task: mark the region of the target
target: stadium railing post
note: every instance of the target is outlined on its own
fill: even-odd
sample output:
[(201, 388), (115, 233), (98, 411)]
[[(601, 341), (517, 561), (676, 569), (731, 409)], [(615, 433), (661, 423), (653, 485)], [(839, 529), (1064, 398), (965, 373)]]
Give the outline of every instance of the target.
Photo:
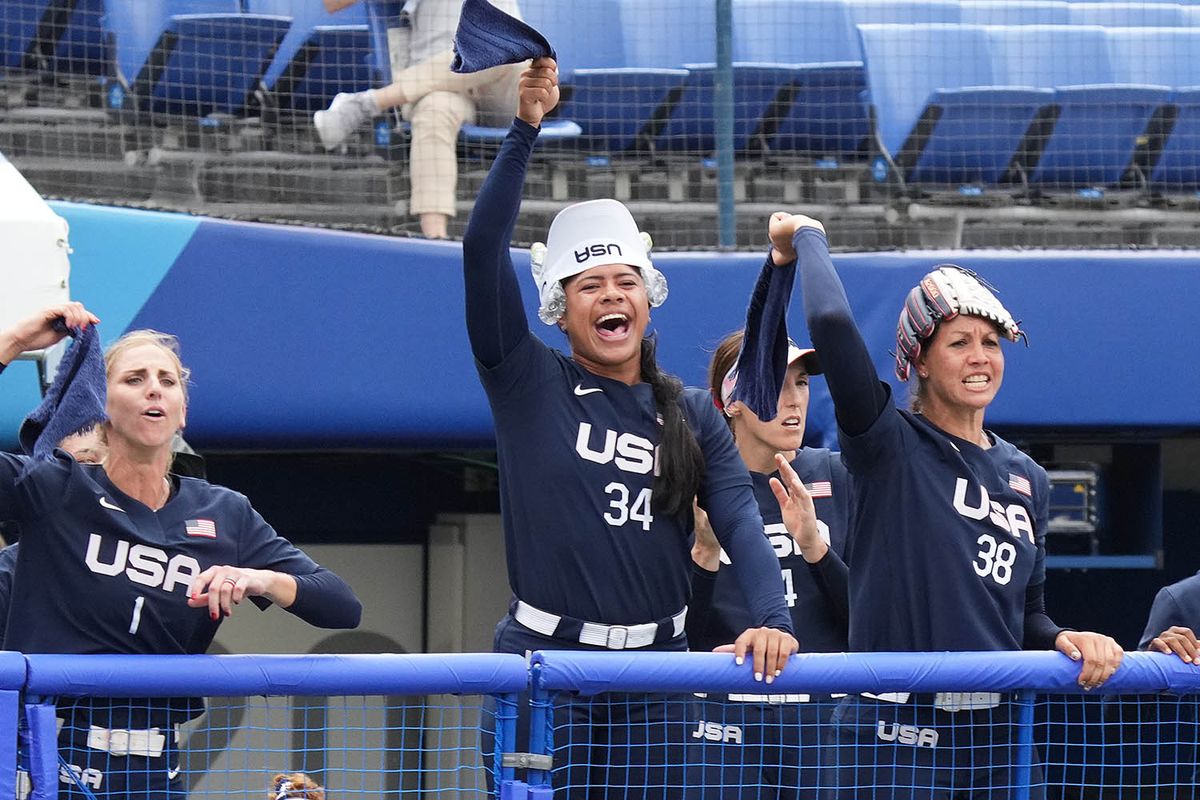
[[(531, 688), (529, 702), (530, 717), (529, 721), (530, 729), (529, 753), (552, 757), (553, 747), (553, 706), (551, 693), (542, 687), (540, 681), (541, 665), (536, 663), (531, 666)], [(530, 769), (528, 773), (528, 782), (531, 788), (531, 798), (535, 797), (541, 800), (548, 800), (552, 795), (551, 769)]]
[(1033, 753), (1033, 732), (1035, 692), (1031, 690), (1022, 690), (1015, 693), (1017, 746), (1013, 777), (1014, 789), (1012, 795), (1013, 800), (1029, 800), (1031, 792), (1031, 784)]

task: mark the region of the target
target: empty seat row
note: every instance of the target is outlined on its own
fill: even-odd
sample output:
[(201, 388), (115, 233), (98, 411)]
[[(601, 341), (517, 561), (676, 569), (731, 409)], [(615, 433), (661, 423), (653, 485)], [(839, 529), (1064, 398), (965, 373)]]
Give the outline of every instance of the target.
[(919, 184), (955, 185), (1020, 183), (1047, 189), (1116, 187), (1142, 177), (1158, 188), (1175, 191), (1200, 187), (1200, 152), (1194, 123), (1196, 90), (1200, 88), (1200, 64), (1186, 54), (1200, 52), (1200, 31), (1184, 29), (1112, 29), (1078, 26), (860, 25), (869, 98), (876, 122), (879, 145), (904, 181)]
[(107, 82), (110, 107), (202, 117), (214, 114), (242, 115), (260, 88), (284, 110), (307, 113), (325, 106), (337, 91), (353, 91), (377, 82), (382, 69), (368, 32), (366, 4), (359, 4), (335, 15), (325, 12), (319, 0), (8, 0), (4, 3), (0, 45), (5, 71), (40, 69), (62, 75), (96, 76)]

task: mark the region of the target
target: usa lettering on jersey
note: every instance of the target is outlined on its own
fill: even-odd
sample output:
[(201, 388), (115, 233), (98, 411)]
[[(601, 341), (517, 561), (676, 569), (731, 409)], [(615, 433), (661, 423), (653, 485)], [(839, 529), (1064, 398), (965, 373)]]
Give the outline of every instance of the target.
[(658, 473), (658, 449), (656, 445), (644, 437), (631, 433), (621, 433), (607, 428), (603, 433), (602, 443), (597, 446), (593, 445), (593, 429), (591, 423), (580, 422), (575, 448), (578, 455), (585, 460), (599, 464), (612, 463), (623, 471), (639, 474)]
[(714, 742), (743, 744), (743, 732), (740, 727), (732, 725), (723, 725), (719, 723), (700, 720), (697, 729), (691, 733), (691, 738)]
[(202, 570), (197, 560), (184, 554), (168, 555), (163, 549), (143, 544), (133, 544), (124, 540), (117, 540), (110, 554), (103, 552), (103, 537), (94, 533), (89, 535), (85, 561), (88, 569), (96, 574), (113, 577), (124, 574), (128, 580), (143, 586), (163, 589), (169, 593), (181, 586), (185, 593), (193, 580)]
[(986, 489), (981, 485), (977, 485), (978, 499), (969, 496), (970, 481), (961, 477), (956, 479), (953, 502), (953, 506), (960, 515), (976, 521), (988, 520), (998, 528), (1018, 539), (1025, 536), (1031, 544), (1035, 544), (1035, 536), (1028, 510), (1022, 504), (1016, 503), (1005, 506), (991, 499)]

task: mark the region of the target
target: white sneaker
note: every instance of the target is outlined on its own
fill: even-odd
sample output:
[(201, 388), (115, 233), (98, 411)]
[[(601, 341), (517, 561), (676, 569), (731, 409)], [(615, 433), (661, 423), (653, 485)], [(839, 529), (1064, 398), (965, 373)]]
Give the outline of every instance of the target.
[(362, 125), (379, 113), (370, 92), (338, 93), (327, 110), (315, 112), (313, 119), (314, 126), (322, 143), (327, 150), (333, 150)]

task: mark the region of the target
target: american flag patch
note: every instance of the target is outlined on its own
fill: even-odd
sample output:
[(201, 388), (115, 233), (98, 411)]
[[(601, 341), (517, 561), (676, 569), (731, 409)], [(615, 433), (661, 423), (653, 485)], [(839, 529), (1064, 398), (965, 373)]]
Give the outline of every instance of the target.
[(818, 481), (810, 484), (806, 484), (806, 489), (811, 497), (816, 498), (826, 498), (832, 496), (832, 486), (830, 481)]
[(1009, 485), (1012, 489), (1031, 498), (1032, 491), (1030, 482), (1028, 478), (1016, 474), (1010, 473), (1009, 478)]
[(185, 521), (185, 527), (187, 535), (208, 538), (216, 538), (217, 534), (214, 521), (209, 519), (194, 519)]

